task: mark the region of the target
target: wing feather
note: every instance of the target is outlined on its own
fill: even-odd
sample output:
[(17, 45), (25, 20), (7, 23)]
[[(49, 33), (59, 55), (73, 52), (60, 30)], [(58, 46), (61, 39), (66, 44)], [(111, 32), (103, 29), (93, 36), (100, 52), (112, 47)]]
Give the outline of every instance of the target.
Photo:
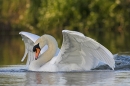
[(25, 47), (25, 52), (23, 57), (21, 61), (22, 63), (24, 61), (25, 57), (26, 57), (28, 52), (26, 48)]
[(56, 63), (67, 64), (72, 63), (77, 64), (77, 65), (85, 70), (89, 70), (97, 66), (99, 62), (100, 61), (101, 61), (107, 64), (113, 69), (114, 69), (115, 65), (115, 61), (114, 61), (112, 53), (107, 49), (99, 43), (94, 40), (90, 38), (85, 36), (81, 33), (74, 31), (63, 30), (62, 32), (63, 34), (63, 41), (61, 49), (58, 55), (58, 59), (57, 59)]
[(25, 52), (23, 57), (21, 61), (24, 61), (27, 55), (28, 55), (27, 61), (26, 63), (27, 67), (31, 62), (32, 61), (34, 60), (34, 54), (32, 50), (34, 45), (34, 42), (40, 37), (36, 35), (31, 33), (25, 32), (21, 32), (19, 33), (22, 37), (23, 42), (24, 40), (25, 48)]
[[(27, 56), (28, 56), (26, 64), (27, 66), (35, 59), (34, 54), (33, 50), (32, 52), (35, 41), (39, 38), (39, 36), (28, 32), (23, 32), (23, 31), (19, 33), (22, 37), (23, 42), (24, 40), (25, 48), (25, 52), (23, 57), (21, 61), (24, 61), (26, 57)], [(44, 53), (48, 48), (48, 47), (46, 44), (41, 50), (40, 54)]]

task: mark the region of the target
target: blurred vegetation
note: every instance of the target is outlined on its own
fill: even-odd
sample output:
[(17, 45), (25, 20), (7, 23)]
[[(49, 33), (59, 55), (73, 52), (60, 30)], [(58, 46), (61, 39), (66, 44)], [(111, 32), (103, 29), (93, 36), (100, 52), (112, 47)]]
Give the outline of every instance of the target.
[[(21, 31), (26, 31), (34, 33), (40, 35), (45, 34), (43, 33), (49, 34), (55, 37), (60, 45), (61, 45), (62, 41), (62, 35), (61, 31), (65, 29), (73, 30), (81, 32), (90, 37), (96, 40), (100, 43), (106, 47), (113, 53), (128, 51), (130, 50), (130, 39), (129, 41), (130, 35), (130, 0), (78, 0), (0, 0), (0, 29), (1, 41), (0, 45), (2, 48), (0, 49), (1, 53), (0, 53), (2, 58), (4, 58), (9, 59), (9, 55), (12, 59), (14, 56), (20, 58), (20, 60), (24, 52), (24, 45), (19, 34), (17, 34)], [(11, 50), (15, 50), (13, 51), (11, 53)], [(14, 55), (17, 53), (19, 55)]]

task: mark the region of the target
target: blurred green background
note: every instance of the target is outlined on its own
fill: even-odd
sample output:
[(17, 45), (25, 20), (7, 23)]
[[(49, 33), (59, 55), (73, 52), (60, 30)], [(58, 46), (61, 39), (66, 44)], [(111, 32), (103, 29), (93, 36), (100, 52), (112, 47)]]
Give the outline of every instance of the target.
[(125, 52), (129, 52), (130, 50), (130, 0), (0, 0), (0, 53), (0, 65), (23, 64), (26, 62), (22, 63), (20, 61), (24, 53), (24, 44), (19, 33), (21, 31), (27, 31), (35, 34), (42, 35), (45, 33), (54, 36), (57, 40), (60, 48), (62, 41), (62, 35), (61, 31), (65, 29), (78, 31), (84, 33), (85, 35), (90, 37), (94, 39), (103, 45), (107, 48), (114, 54), (114, 53)]

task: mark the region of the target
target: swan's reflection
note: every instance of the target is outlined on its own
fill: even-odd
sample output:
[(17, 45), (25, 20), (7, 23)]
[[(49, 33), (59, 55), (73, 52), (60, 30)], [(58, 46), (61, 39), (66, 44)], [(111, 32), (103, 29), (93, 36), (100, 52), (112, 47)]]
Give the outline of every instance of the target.
[(108, 80), (106, 79), (114, 78), (114, 72), (112, 71), (91, 71), (87, 72), (82, 72), (78, 73), (80, 72), (70, 73), (49, 73), (45, 72), (47, 73), (43, 72), (27, 72), (26, 75), (26, 85), (30, 85), (31, 86), (39, 84), (42, 85), (81, 85), (79, 86), (84, 85), (89, 85), (95, 83), (99, 81), (99, 82), (103, 82), (103, 80)]

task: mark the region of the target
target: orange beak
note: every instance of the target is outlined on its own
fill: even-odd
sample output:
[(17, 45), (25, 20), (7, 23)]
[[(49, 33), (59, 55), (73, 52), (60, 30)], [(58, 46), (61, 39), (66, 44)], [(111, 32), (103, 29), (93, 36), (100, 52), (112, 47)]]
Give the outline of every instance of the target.
[(38, 48), (36, 48), (35, 55), (35, 60), (37, 60), (40, 52), (40, 49)]

